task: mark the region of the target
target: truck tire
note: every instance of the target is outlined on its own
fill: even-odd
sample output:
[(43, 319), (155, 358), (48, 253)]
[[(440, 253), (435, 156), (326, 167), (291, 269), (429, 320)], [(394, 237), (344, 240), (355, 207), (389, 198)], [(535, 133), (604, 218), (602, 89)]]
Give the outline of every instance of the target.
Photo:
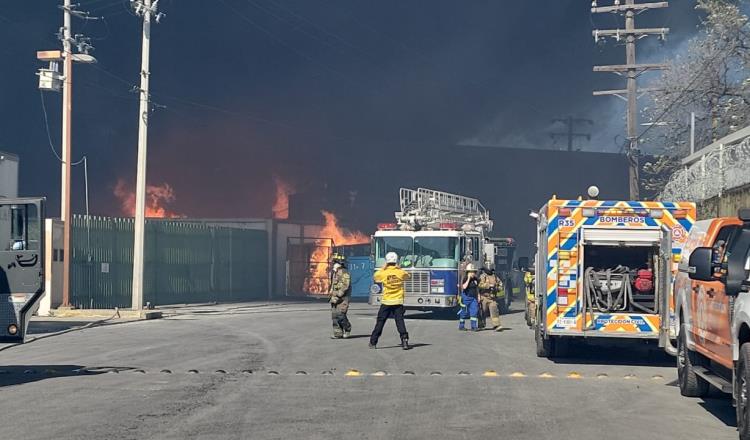
[(689, 397), (703, 397), (709, 392), (709, 383), (695, 373), (694, 367), (703, 365), (702, 356), (698, 353), (692, 351), (687, 347), (686, 338), (686, 332), (685, 323), (681, 324), (677, 342), (677, 347), (678, 351), (677, 356), (678, 379), (681, 395)]
[(536, 353), (537, 357), (544, 357), (549, 358), (553, 356), (555, 352), (555, 341), (549, 337), (546, 340), (543, 336), (540, 328), (539, 323), (534, 327), (535, 333), (536, 349)]
[(525, 313), (525, 317), (526, 325), (530, 328), (532, 328), (532, 321), (531, 316), (530, 305), (528, 301), (526, 301)]
[(750, 343), (745, 343), (740, 347), (739, 358), (735, 374), (735, 378), (737, 390), (736, 401), (737, 423), (740, 440), (750, 440)]

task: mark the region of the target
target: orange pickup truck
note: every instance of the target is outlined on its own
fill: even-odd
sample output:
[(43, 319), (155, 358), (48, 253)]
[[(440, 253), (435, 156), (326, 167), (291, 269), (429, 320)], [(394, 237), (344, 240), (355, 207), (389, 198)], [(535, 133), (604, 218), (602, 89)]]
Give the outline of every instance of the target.
[(750, 440), (750, 292), (750, 209), (740, 210), (738, 217), (715, 218), (696, 222), (690, 232), (674, 283), (674, 298), (678, 321), (677, 362), (680, 391), (684, 396), (697, 397), (706, 395), (711, 385), (724, 392), (732, 394), (736, 405), (740, 440)]

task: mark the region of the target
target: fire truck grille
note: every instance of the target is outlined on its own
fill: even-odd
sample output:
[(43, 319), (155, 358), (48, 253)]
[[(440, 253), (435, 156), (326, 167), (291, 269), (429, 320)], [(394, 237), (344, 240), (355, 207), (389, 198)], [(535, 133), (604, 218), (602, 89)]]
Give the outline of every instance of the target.
[(405, 280), (404, 285), (405, 291), (409, 293), (424, 294), (430, 294), (430, 287), (429, 272), (425, 271), (413, 271), (409, 280)]

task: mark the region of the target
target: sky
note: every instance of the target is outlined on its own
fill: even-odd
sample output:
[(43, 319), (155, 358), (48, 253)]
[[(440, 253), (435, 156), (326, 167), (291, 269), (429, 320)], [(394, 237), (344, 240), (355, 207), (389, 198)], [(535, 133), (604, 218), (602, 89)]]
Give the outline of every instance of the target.
[[(174, 197), (169, 209), (192, 217), (268, 217), (274, 200), (274, 175), (289, 182), (299, 190), (330, 185), (350, 188), (408, 181), (402, 171), (389, 173), (388, 160), (398, 161), (405, 149), (418, 158), (412, 166), (429, 169), (431, 163), (462, 160), (449, 154), (433, 155), (431, 145), (485, 145), (494, 148), (563, 149), (565, 140), (554, 144), (549, 134), (564, 128), (552, 119), (570, 116), (594, 120), (594, 125), (579, 127), (592, 137), (575, 146), (587, 152), (617, 152), (622, 141), (624, 104), (613, 97), (592, 97), (592, 90), (625, 87), (615, 75), (592, 72), (592, 64), (624, 64), (624, 47), (615, 43), (594, 45), (591, 29), (623, 26), (621, 19), (609, 14), (590, 15), (589, 0), (545, 0), (514, 2), (499, 0), (316, 0), (161, 0), (158, 7), (167, 15), (152, 28), (151, 87), (153, 110), (150, 116), (148, 182), (153, 185), (170, 184)], [(119, 182), (134, 186), (138, 114), (137, 88), (141, 53), (141, 20), (132, 14), (127, 0), (78, 0), (80, 8), (104, 20), (73, 20), (73, 33), (89, 35), (99, 64), (74, 66), (73, 157), (88, 156), (91, 212), (98, 215), (122, 215), (121, 203), (114, 194)], [(0, 66), (0, 149), (21, 156), (21, 194), (47, 196), (51, 215), (59, 211), (60, 165), (50, 148), (35, 71), (43, 65), (34, 58), (37, 50), (59, 48), (55, 35), (62, 22), (62, 13), (54, 0), (28, 0), (0, 10), (0, 55), (6, 60)], [(638, 61), (660, 60), (672, 55), (695, 31), (700, 19), (691, 0), (672, 1), (669, 9), (649, 12), (638, 17), (638, 27), (672, 27), (668, 42), (641, 41)], [(51, 143), (59, 152), (61, 95), (44, 92)], [(73, 212), (84, 212), (83, 169), (74, 169)], [(357, 168), (373, 157), (387, 157), (382, 173), (357, 174)], [(536, 175), (539, 166), (556, 166), (532, 161), (516, 165)], [(461, 192), (460, 183), (444, 190)]]

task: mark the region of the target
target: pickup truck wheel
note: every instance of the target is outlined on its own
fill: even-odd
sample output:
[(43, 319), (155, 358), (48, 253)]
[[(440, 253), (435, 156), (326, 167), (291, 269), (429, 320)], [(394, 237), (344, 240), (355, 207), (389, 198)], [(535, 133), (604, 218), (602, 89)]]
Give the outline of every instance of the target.
[(691, 351), (687, 346), (686, 339), (686, 331), (685, 324), (681, 324), (677, 344), (678, 351), (677, 356), (678, 379), (681, 395), (689, 397), (703, 397), (709, 392), (709, 383), (695, 373), (694, 367), (703, 365), (701, 354)]
[(740, 440), (750, 440), (750, 343), (745, 343), (740, 347), (739, 358), (735, 379), (737, 388), (736, 404), (737, 416), (737, 421)]

